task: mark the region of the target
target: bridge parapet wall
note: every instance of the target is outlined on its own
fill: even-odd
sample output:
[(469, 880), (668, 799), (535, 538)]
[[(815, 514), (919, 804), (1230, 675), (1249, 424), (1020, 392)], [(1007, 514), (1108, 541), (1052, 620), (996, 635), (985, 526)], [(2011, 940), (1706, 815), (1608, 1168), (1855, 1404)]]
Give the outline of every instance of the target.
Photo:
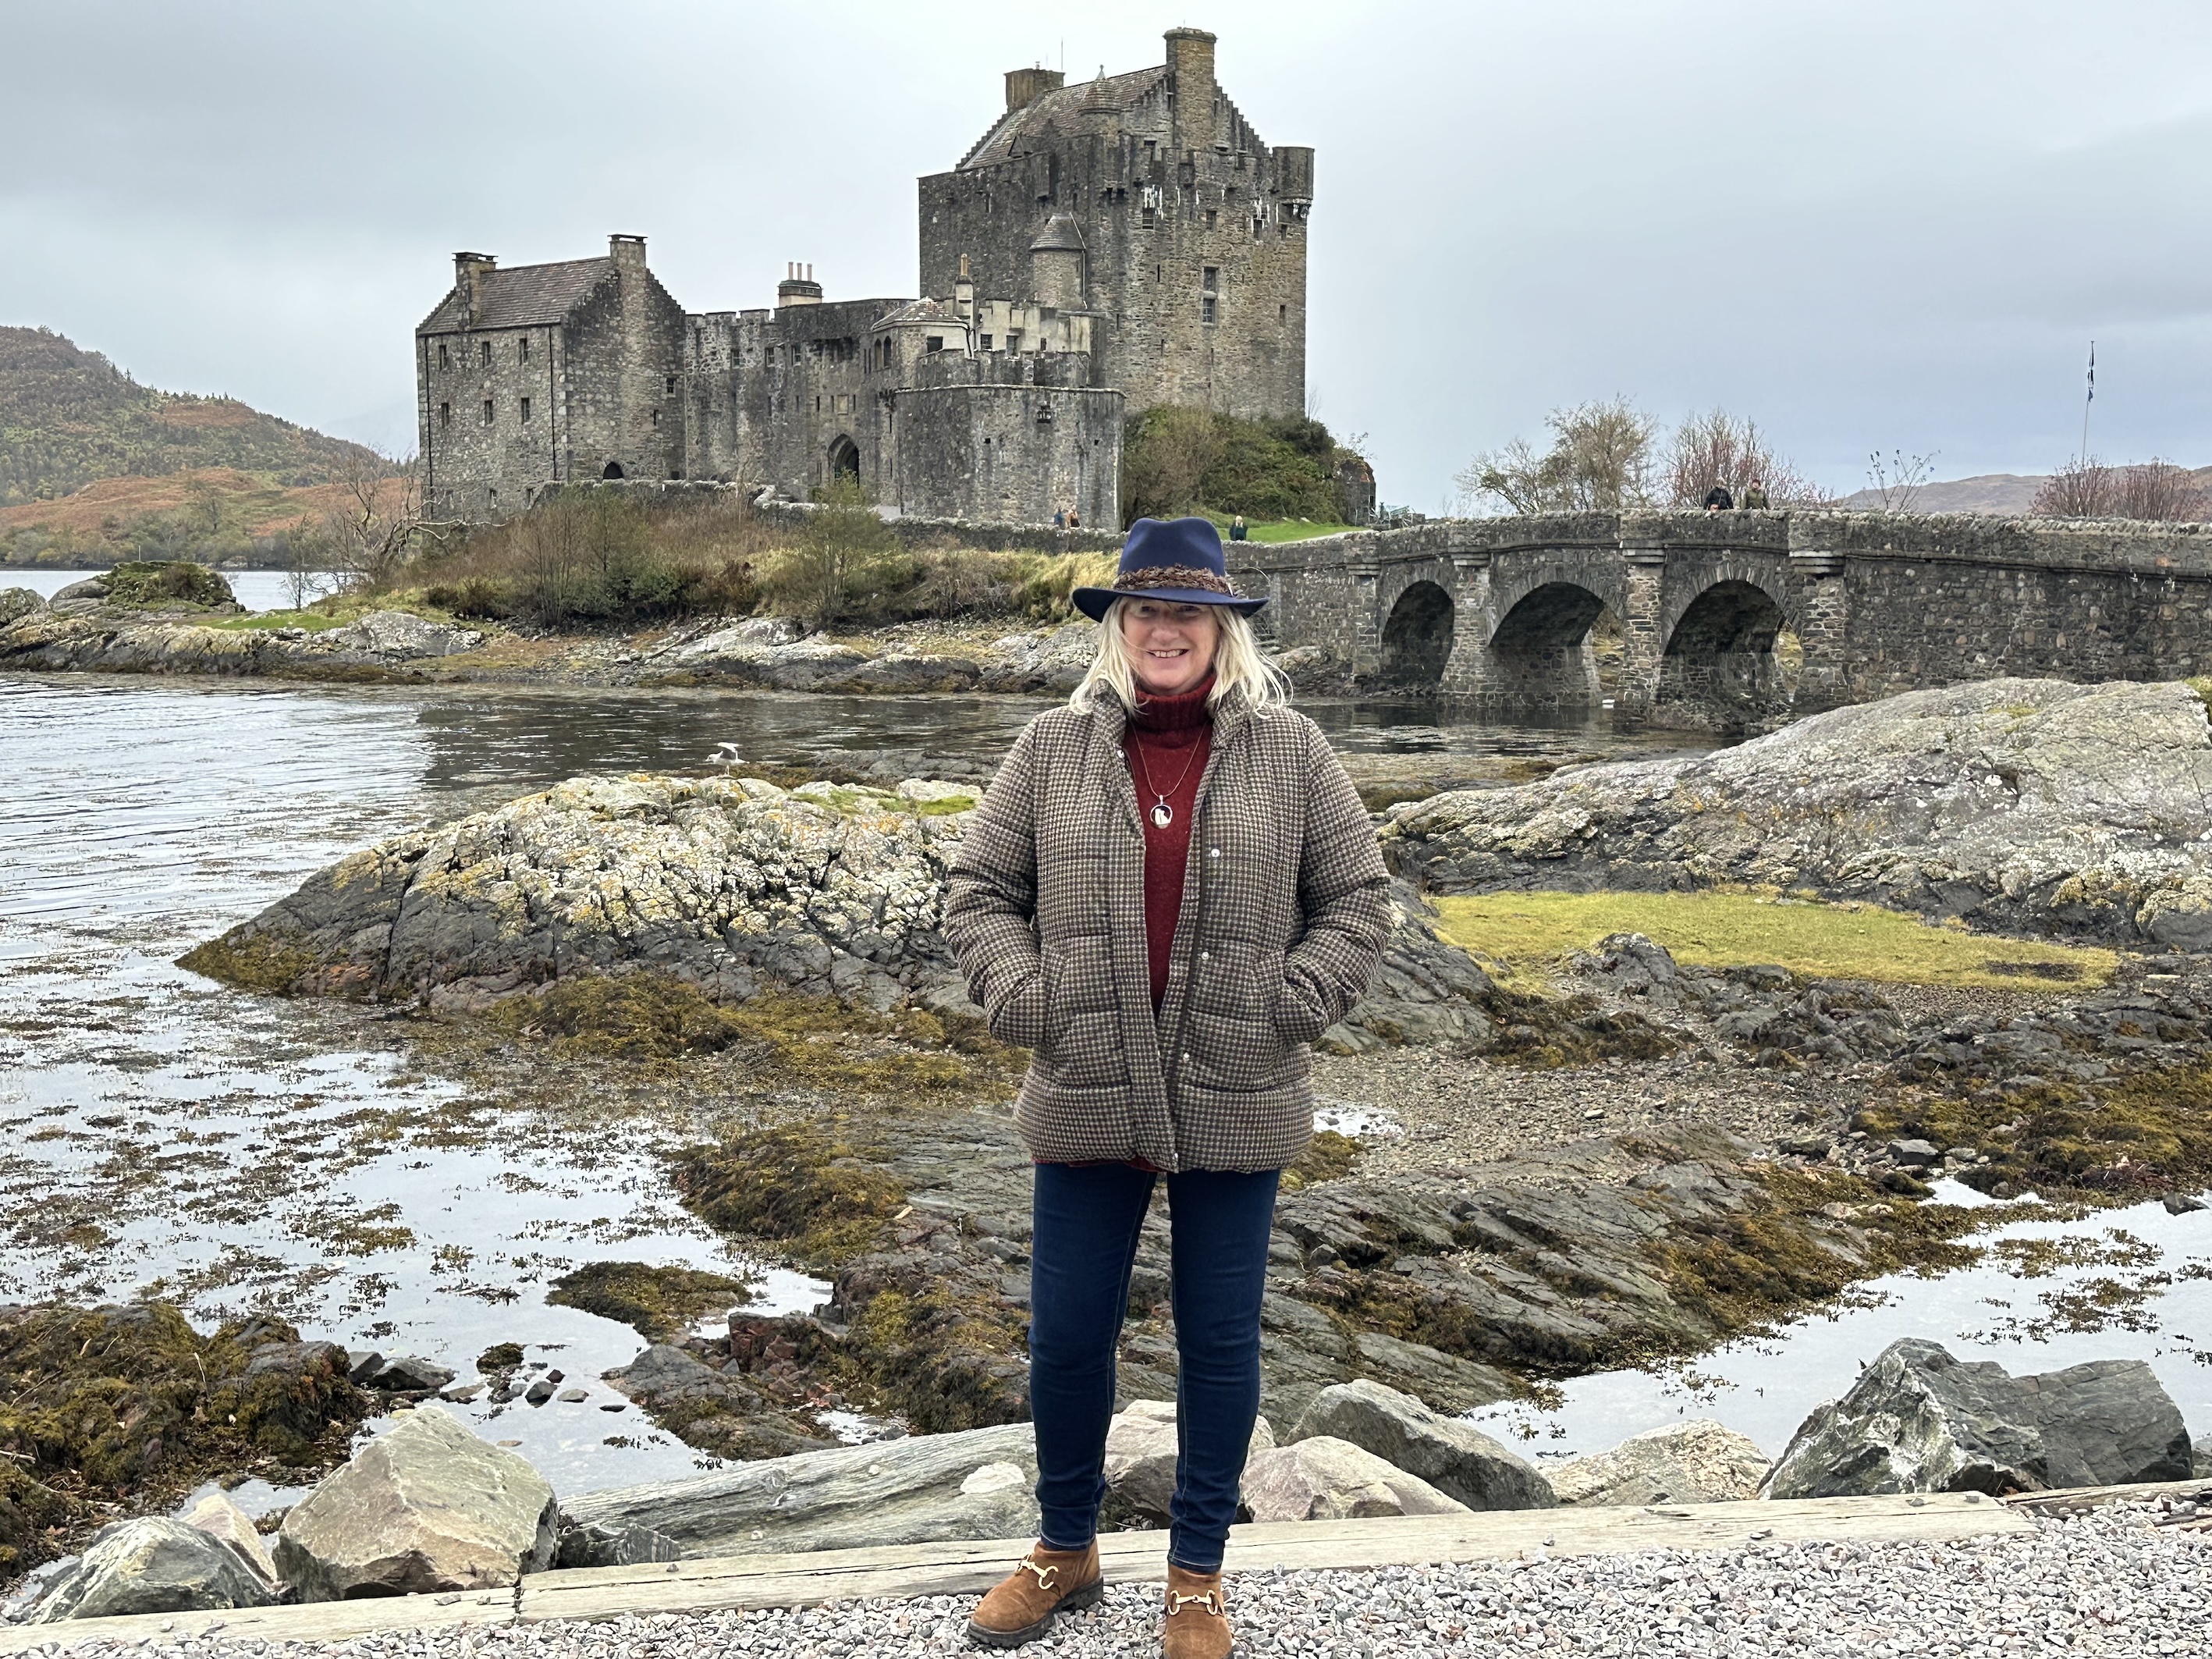
[[(1233, 544), (1231, 568), (1248, 591), (1267, 592), (1279, 643), (1322, 646), (1358, 674), (1382, 684), (1412, 676), (1431, 689), (1478, 700), (1575, 703), (1600, 695), (1589, 626), (1609, 611), (1620, 629), (1620, 707), (1695, 725), (1752, 722), (1918, 687), (2015, 672), (2086, 679), (2173, 678), (2212, 670), (2212, 526), (1833, 512), (1686, 513), (1641, 511), (1451, 520), (1276, 544)], [(1786, 629), (1802, 648), (1794, 684), (1785, 684), (1774, 645)]]

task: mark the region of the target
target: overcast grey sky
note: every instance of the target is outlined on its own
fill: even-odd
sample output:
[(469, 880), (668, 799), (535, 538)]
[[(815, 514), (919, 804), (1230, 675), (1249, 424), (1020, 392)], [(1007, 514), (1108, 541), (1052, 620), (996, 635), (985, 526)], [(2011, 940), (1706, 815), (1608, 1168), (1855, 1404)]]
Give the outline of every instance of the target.
[(1434, 511), (1471, 453), (1537, 428), (1552, 406), (1624, 392), (1666, 418), (1717, 404), (1758, 419), (1800, 466), (1838, 491), (1862, 486), (1869, 450), (1938, 451), (1937, 474), (2048, 470), (2078, 442), (2085, 346), (2097, 338), (2100, 383), (2090, 447), (2111, 458), (2212, 462), (2212, 10), (2203, 1), (1546, 0), (1544, 3), (1037, 3), (976, 12), (923, 6), (387, 0), (0, 0), (9, 93), (0, 106), (0, 322), (53, 326), (159, 386), (233, 394), (278, 414), (385, 445), (412, 443), (409, 330), (449, 283), (453, 249), (485, 249), (514, 264), (601, 252), (609, 230), (645, 233), (656, 272), (694, 310), (768, 304), (786, 259), (809, 259), (833, 297), (915, 291), (915, 176), (951, 166), (999, 112), (1004, 69), (1062, 59), (1072, 78), (1161, 61), (1160, 31), (1182, 21), (1216, 31), (1222, 82), (1267, 141), (1318, 148), (1311, 239), (1310, 397), (1334, 428), (1367, 434), (1385, 498)]

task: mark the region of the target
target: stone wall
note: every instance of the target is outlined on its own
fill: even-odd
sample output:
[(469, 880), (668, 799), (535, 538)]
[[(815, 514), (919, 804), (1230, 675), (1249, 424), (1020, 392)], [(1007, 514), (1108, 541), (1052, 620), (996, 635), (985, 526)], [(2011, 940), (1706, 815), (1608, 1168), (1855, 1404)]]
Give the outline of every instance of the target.
[[(1911, 689), (2018, 673), (2082, 680), (2167, 678), (2212, 671), (2212, 526), (1844, 513), (1638, 513), (1445, 521), (1281, 544), (1232, 544), (1232, 568), (1249, 592), (1267, 592), (1282, 645), (1320, 645), (1370, 680), (1507, 706), (1587, 707), (1606, 698), (1646, 718), (1697, 725), (1744, 725)], [(1618, 674), (1609, 688), (1602, 679), (1594, 641), (1608, 615), (1619, 638)], [(1779, 649), (1788, 635), (1802, 652), (1793, 681)]]
[[(1006, 551), (1116, 553), (1123, 540), (1118, 531), (1087, 529), (1068, 532), (1036, 522), (998, 521), (908, 514), (888, 520), (894, 536), (905, 546), (962, 548), (988, 551)], [(743, 499), (752, 493), (751, 487), (708, 481), (689, 480), (676, 482), (601, 482), (592, 486), (652, 507), (679, 505), (685, 502)], [(799, 528), (817, 508), (811, 502), (774, 499), (754, 503), (752, 510), (769, 524)]]

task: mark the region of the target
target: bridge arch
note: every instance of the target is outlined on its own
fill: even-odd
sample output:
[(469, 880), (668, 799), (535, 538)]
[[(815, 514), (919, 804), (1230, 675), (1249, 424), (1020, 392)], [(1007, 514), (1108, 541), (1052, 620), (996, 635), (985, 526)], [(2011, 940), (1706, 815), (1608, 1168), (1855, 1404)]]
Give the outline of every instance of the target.
[(1791, 622), (1784, 601), (1764, 584), (1731, 574), (1681, 598), (1666, 629), (1655, 701), (1662, 703), (1696, 705), (1727, 726), (1751, 723), (1787, 709), (1792, 691), (1776, 647)]
[(1602, 696), (1591, 637), (1593, 628), (1613, 605), (1607, 596), (1570, 577), (1555, 575), (1523, 585), (1523, 591), (1501, 607), (1489, 639), (1485, 695), (1517, 702), (1596, 706)]
[(1382, 683), (1395, 689), (1432, 690), (1438, 687), (1451, 654), (1456, 629), (1456, 607), (1449, 592), (1434, 580), (1422, 580), (1407, 584), (1392, 605), (1382, 633), (1381, 665)]

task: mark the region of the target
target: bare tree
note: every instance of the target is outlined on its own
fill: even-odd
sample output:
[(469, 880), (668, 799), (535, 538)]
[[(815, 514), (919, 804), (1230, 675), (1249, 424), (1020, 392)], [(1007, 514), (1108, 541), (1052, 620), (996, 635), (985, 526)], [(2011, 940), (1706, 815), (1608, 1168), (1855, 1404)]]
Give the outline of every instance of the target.
[(422, 527), (418, 471), (414, 463), (381, 464), (358, 451), (349, 457), (345, 475), (339, 480), (339, 502), (325, 516), (331, 562), (354, 586), (375, 590), (387, 586), (410, 559)]
[(1524, 514), (1616, 509), (1644, 504), (1649, 499), (1656, 422), (1622, 395), (1610, 399), (1555, 410), (1546, 419), (1553, 438), (1550, 447), (1540, 454), (1526, 439), (1517, 438), (1499, 450), (1481, 453), (1455, 477), (1462, 503), (1471, 505), (1486, 499), (1502, 503), (1509, 512)]
[(1683, 508), (1698, 507), (1714, 487), (1725, 488), (1741, 507), (1747, 491), (1754, 484), (1761, 485), (1771, 505), (1820, 505), (1831, 499), (1830, 494), (1773, 451), (1754, 421), (1735, 417), (1717, 407), (1706, 414), (1689, 416), (1677, 428), (1661, 466), (1662, 493), (1668, 505)]
[(1936, 452), (1906, 456), (1901, 450), (1893, 450), (1887, 461), (1877, 452), (1869, 454), (1869, 484), (1880, 498), (1880, 510), (1886, 513), (1902, 513), (1909, 510), (1912, 501), (1926, 485)]
[(328, 537), (325, 530), (304, 520), (283, 533), (283, 579), (289, 609), (295, 612), (305, 610), (309, 601), (323, 592), (330, 562)]
[(2037, 516), (2130, 519), (2159, 521), (2201, 521), (2212, 514), (2212, 499), (2191, 471), (2155, 459), (2147, 463), (2112, 467), (2091, 457), (2067, 462), (2040, 485), (2028, 510)]

